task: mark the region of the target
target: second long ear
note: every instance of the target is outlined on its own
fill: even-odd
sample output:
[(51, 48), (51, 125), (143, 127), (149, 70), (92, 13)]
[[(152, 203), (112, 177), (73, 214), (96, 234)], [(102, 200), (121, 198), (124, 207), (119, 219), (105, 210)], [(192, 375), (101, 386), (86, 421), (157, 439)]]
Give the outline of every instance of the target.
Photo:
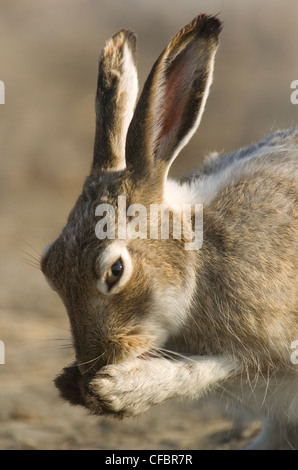
[(125, 168), (125, 145), (127, 132), (135, 107), (138, 91), (138, 83), (136, 65), (136, 37), (133, 31), (122, 29), (111, 38), (107, 43), (101, 54), (98, 69), (98, 75), (96, 99), (96, 131), (94, 147), (94, 155), (92, 169), (103, 171), (117, 171)]
[(147, 80), (139, 100), (131, 123), (128, 130), (126, 145), (126, 163), (131, 172), (139, 179), (157, 171), (159, 176), (166, 177), (171, 164), (180, 151), (187, 143), (199, 125), (212, 80), (214, 59), (218, 44), (218, 36), (221, 30), (221, 22), (215, 17), (200, 14), (174, 37), (155, 63)]

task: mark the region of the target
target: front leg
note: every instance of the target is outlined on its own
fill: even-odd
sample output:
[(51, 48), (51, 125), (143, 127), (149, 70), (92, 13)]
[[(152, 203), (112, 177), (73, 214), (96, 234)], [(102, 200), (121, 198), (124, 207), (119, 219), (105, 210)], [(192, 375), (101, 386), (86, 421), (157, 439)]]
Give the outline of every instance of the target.
[(88, 387), (93, 399), (96, 397), (105, 411), (120, 417), (137, 415), (144, 412), (153, 405), (161, 403), (169, 398), (178, 398), (185, 397), (198, 398), (221, 382), (238, 373), (240, 368), (232, 357), (224, 356), (195, 356), (181, 360), (177, 362), (163, 358), (149, 358), (144, 359), (136, 358), (132, 360), (113, 365), (109, 365), (101, 369), (90, 382)]

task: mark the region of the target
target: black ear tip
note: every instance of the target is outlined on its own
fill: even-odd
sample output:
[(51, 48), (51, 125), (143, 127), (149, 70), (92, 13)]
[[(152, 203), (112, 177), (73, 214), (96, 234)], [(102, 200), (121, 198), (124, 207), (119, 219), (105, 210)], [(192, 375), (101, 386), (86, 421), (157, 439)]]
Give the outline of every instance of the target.
[(137, 46), (137, 36), (134, 31), (130, 30), (126, 30), (126, 35), (128, 43), (133, 54), (133, 57), (136, 62)]
[[(123, 48), (125, 44), (126, 44), (131, 51), (132, 55), (135, 65), (136, 65), (137, 58), (136, 60), (137, 52), (137, 37), (136, 33), (132, 30), (123, 28), (114, 34), (111, 38), (112, 42), (109, 46), (113, 45), (114, 50), (119, 50), (122, 54), (123, 52)], [(109, 48), (104, 50), (103, 53), (105, 54), (109, 54), (112, 50), (110, 46)]]
[(210, 16), (205, 14), (201, 14), (194, 19), (194, 21), (196, 24), (196, 28), (197, 28), (200, 35), (206, 37), (217, 37), (220, 33), (222, 29), (222, 23), (218, 18), (217, 16)]
[(136, 33), (132, 30), (123, 28), (117, 32), (112, 36), (112, 38), (114, 45), (118, 47), (122, 44), (127, 43), (134, 52), (136, 50), (137, 42), (137, 37)]
[(137, 40), (137, 36), (135, 32), (131, 30), (126, 30), (126, 32), (127, 38), (130, 44), (134, 47), (136, 47)]

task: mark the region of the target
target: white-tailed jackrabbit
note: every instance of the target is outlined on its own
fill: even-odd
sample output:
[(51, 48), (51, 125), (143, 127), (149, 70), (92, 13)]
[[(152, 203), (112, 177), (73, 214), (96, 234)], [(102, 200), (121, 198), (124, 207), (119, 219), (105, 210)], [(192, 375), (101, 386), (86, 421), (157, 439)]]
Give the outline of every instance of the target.
[[(154, 65), (135, 108), (138, 91), (136, 64), (136, 37), (130, 30), (121, 30), (108, 41), (99, 61), (94, 156), (91, 172), (60, 236), (44, 252), (41, 262), (42, 271), (65, 304), (71, 324), (76, 362), (65, 369), (55, 382), (62, 396), (73, 404), (81, 404), (96, 414), (108, 414), (120, 417), (136, 415), (169, 398), (187, 396), (196, 398), (207, 392), (220, 389), (220, 393), (252, 409), (266, 420), (263, 431), (254, 448), (298, 448), (298, 367), (293, 360), (293, 346), (298, 338), (297, 291), (297, 207), (298, 199), (297, 180), (298, 130), (277, 132), (259, 143), (230, 154), (211, 158), (197, 171), (179, 181), (170, 181), (167, 177), (170, 165), (199, 125), (212, 79), (213, 65), (222, 23), (215, 17), (201, 14), (174, 37)], [(203, 204), (203, 239), (196, 249), (188, 249), (189, 233), (194, 237), (197, 211), (202, 215)], [(188, 223), (179, 210), (190, 205), (188, 231), (184, 227), (180, 237), (174, 235), (174, 219)], [(163, 212), (169, 215), (170, 228), (168, 237), (161, 237)], [(124, 200), (131, 210), (120, 214), (120, 206)], [(157, 222), (157, 230), (152, 237), (149, 226)], [(150, 220), (152, 206), (161, 208)]]

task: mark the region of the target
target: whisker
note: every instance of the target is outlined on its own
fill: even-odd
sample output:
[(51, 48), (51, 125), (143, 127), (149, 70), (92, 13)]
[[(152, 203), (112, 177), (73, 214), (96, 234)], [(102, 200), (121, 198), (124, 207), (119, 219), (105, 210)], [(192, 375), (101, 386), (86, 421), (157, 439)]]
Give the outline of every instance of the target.
[(69, 367), (76, 367), (78, 366), (92, 363), (90, 367), (83, 372), (82, 371), (82, 375), (85, 374), (91, 370), (98, 362), (105, 353), (105, 352), (101, 354), (101, 355), (94, 358), (93, 359), (72, 365)]
[(62, 346), (58, 346), (60, 347), (58, 349), (62, 350), (65, 349), (73, 349), (73, 345), (71, 344), (66, 344)]
[(31, 253), (27, 251), (20, 248), (19, 251), (20, 251), (26, 255), (30, 257), (28, 258), (35, 261), (38, 263), (39, 266), (40, 262), (40, 258), (38, 258)]
[(34, 251), (39, 257), (41, 257), (41, 253), (38, 251), (31, 245), (26, 241), (25, 242), (28, 246), (28, 247)]
[(30, 260), (23, 257), (22, 259), (24, 260), (27, 265), (37, 269), (40, 270), (40, 265), (34, 262), (33, 262)]
[(158, 357), (162, 357), (176, 361), (178, 360), (172, 356), (173, 355), (169, 353), (161, 350), (157, 356)]
[[(159, 357), (163, 357), (161, 353), (160, 354), (157, 350), (153, 349), (150, 349), (150, 355), (154, 357), (161, 358)], [(143, 353), (139, 356), (138, 357), (146, 360), (147, 358), (148, 360), (148, 356), (146, 352)]]
[(34, 343), (40, 343), (43, 347), (46, 346), (46, 343), (50, 343), (49, 344), (48, 348), (53, 348), (53, 342), (59, 341), (63, 341), (65, 343), (63, 344), (58, 346), (57, 349), (73, 349), (73, 344), (69, 342), (69, 338), (39, 338), (37, 339), (31, 339), (31, 342)]
[(185, 359), (191, 362), (197, 362), (189, 356), (186, 356), (180, 353), (173, 351), (165, 349), (166, 348), (159, 347), (158, 349), (163, 353), (167, 353), (170, 358), (171, 356), (172, 355), (177, 356), (179, 358)]
[(96, 365), (102, 356), (102, 355), (96, 359), (94, 363), (95, 364), (92, 364), (89, 368), (82, 372), (82, 375), (87, 373), (88, 372), (95, 366), (96, 366)]

